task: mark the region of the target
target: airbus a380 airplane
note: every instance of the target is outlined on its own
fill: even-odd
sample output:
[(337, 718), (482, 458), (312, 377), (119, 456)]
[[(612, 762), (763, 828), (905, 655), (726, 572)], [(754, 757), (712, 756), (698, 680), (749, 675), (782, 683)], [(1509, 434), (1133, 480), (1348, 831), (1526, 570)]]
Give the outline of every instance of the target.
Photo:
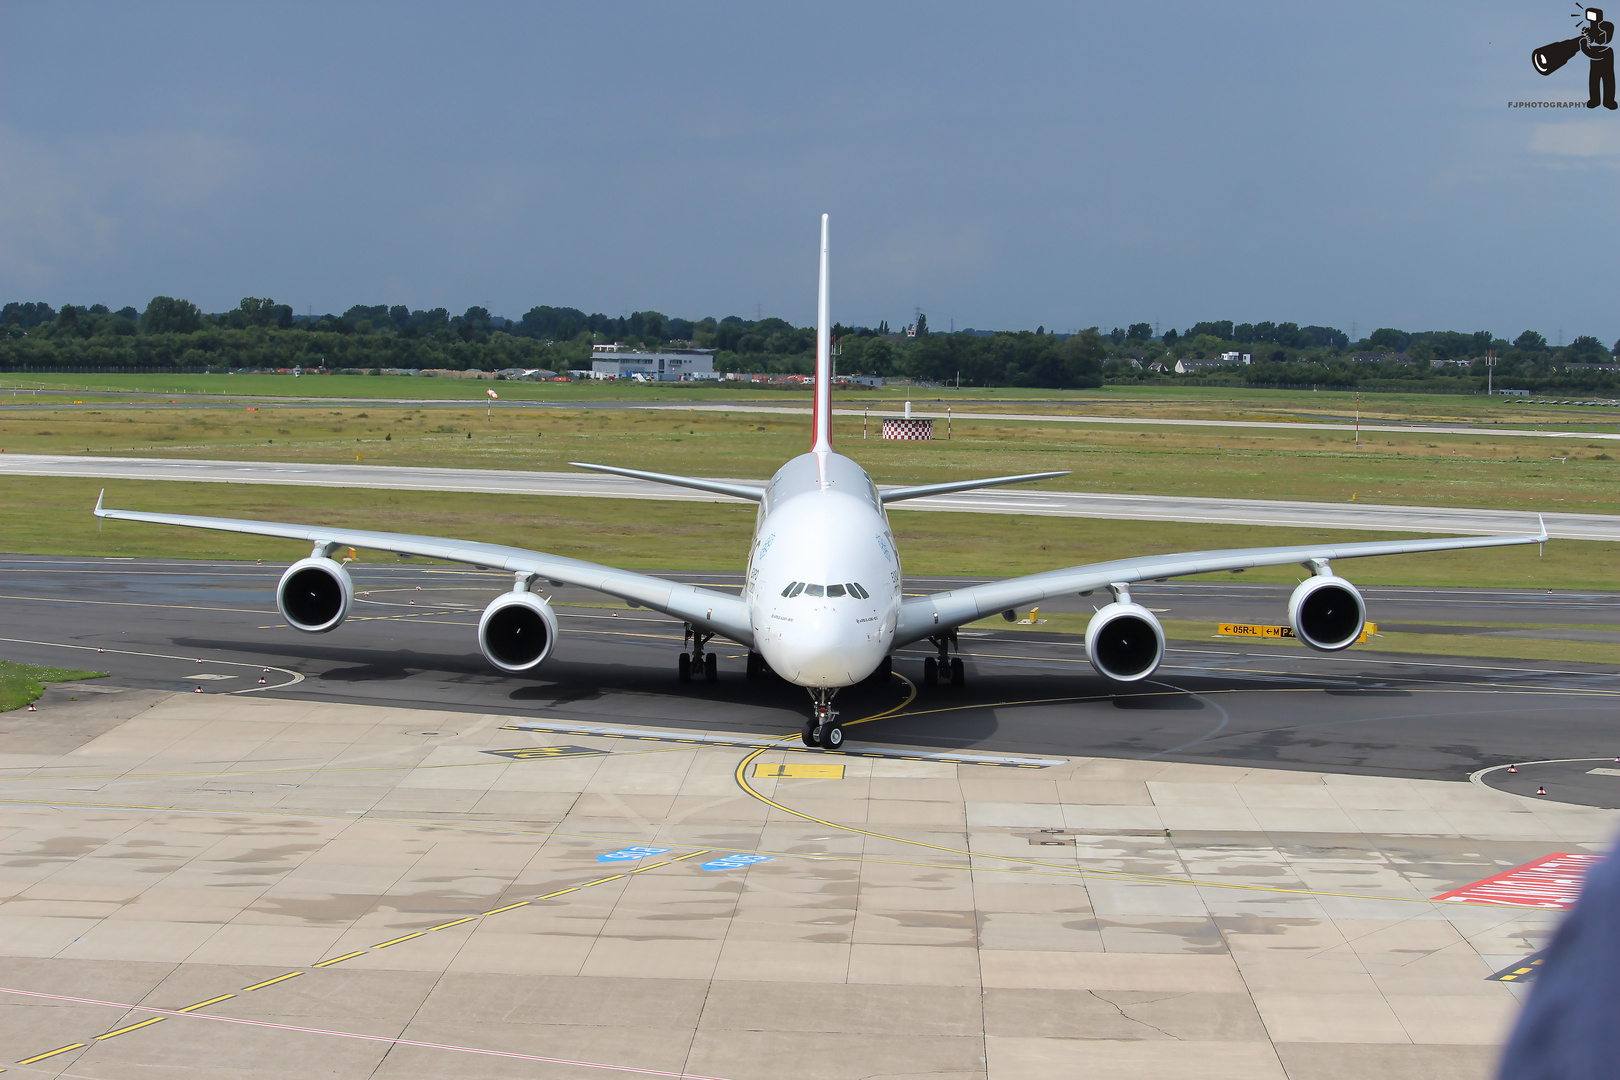
[(901, 561), (885, 507), (905, 499), (1066, 475), (1052, 472), (880, 490), (856, 462), (833, 451), (831, 436), (828, 217), (822, 217), (812, 440), (809, 452), (787, 461), (764, 488), (599, 465), (579, 467), (733, 496), (760, 504), (741, 596), (540, 552), (447, 538), (112, 509), (96, 504), (97, 516), (285, 538), (313, 543), (311, 555), (288, 568), (277, 588), (278, 609), (292, 628), (311, 633), (329, 632), (343, 622), (355, 599), (350, 574), (332, 556), (340, 547), (353, 546), (508, 570), (515, 574), (513, 589), (490, 602), (478, 624), (478, 645), (489, 662), (504, 673), (521, 674), (538, 668), (554, 648), (559, 626), (548, 600), (535, 590), (543, 582), (589, 588), (683, 620), (693, 647), (679, 656), (680, 678), (716, 679), (716, 659), (707, 644), (718, 635), (748, 648), (750, 677), (770, 671), (809, 690), (815, 704), (802, 734), (806, 745), (837, 749), (845, 737), (831, 704), (837, 690), (875, 676), (886, 677), (893, 650), (927, 639), (938, 651), (924, 662), (924, 683), (964, 683), (962, 659), (950, 655), (960, 625), (1057, 596), (1109, 591), (1113, 599), (1096, 612), (1085, 631), (1085, 650), (1092, 666), (1111, 681), (1134, 682), (1151, 676), (1164, 658), (1165, 636), (1155, 616), (1130, 600), (1130, 583), (1194, 574), (1300, 563), (1311, 573), (1291, 595), (1287, 612), (1296, 637), (1315, 650), (1341, 651), (1359, 638), (1367, 615), (1361, 594), (1329, 567), (1334, 559), (1546, 542), (1544, 523), (1539, 534), (1225, 550), (1151, 556), (1068, 568), (925, 596), (903, 597)]

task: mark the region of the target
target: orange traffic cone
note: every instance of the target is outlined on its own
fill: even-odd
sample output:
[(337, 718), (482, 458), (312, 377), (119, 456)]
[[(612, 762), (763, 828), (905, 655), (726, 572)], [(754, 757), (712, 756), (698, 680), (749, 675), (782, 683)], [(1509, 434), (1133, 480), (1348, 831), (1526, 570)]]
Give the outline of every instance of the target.
[(203, 689), (200, 685), (195, 688), (195, 692), (199, 694), (203, 693)]
[(1544, 786), (1538, 786), (1537, 795), (1546, 795), (1546, 791)]
[(1509, 766), (1507, 771), (1511, 774), (1517, 772), (1517, 768), (1516, 764), (1514, 764)]

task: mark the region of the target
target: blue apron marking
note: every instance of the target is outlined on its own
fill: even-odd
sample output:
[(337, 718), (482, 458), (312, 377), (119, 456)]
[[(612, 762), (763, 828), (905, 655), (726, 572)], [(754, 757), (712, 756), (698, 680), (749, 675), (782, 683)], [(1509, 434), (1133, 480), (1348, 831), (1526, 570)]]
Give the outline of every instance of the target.
[(672, 849), (661, 847), (636, 846), (610, 852), (598, 856), (597, 861), (602, 863), (628, 861), (635, 861), (656, 855), (667, 853)]

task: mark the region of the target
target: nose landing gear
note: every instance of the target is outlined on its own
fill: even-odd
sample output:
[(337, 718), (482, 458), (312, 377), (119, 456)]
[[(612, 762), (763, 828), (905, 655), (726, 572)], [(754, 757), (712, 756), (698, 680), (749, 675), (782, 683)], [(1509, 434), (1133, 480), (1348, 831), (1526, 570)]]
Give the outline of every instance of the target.
[(705, 681), (712, 683), (718, 679), (717, 658), (714, 653), (705, 649), (713, 634), (697, 631), (689, 623), (685, 629), (683, 645), (688, 641), (692, 643), (691, 653), (683, 652), (678, 657), (678, 678), (683, 683), (691, 682), (695, 674), (700, 674)]
[(817, 747), (833, 750), (841, 749), (844, 741), (844, 730), (837, 720), (838, 712), (832, 708), (832, 699), (837, 690), (821, 688), (810, 691), (814, 702), (812, 718), (806, 721), (802, 734), (802, 742), (808, 747)]

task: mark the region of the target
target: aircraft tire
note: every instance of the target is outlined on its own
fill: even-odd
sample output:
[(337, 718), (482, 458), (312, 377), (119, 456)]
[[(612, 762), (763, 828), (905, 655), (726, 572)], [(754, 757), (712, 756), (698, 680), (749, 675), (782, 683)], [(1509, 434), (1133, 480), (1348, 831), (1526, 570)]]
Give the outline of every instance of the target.
[(678, 658), (678, 673), (679, 681), (683, 683), (687, 683), (691, 682), (692, 676), (691, 656), (683, 651)]
[(929, 686), (938, 685), (939, 667), (937, 660), (931, 656), (924, 660), (923, 671), (923, 684)]
[(705, 654), (703, 666), (705, 681), (711, 683), (717, 682), (718, 678), (717, 655), (712, 652)]
[(965, 667), (960, 657), (952, 657), (950, 664), (950, 682), (953, 687), (961, 687), (965, 685)]
[(819, 744), (822, 748), (830, 750), (838, 750), (842, 748), (844, 740), (844, 733), (841, 725), (836, 722), (821, 726)]
[(805, 723), (802, 733), (802, 741), (806, 747), (814, 748), (818, 746), (817, 735), (817, 726), (813, 720), (810, 720)]

